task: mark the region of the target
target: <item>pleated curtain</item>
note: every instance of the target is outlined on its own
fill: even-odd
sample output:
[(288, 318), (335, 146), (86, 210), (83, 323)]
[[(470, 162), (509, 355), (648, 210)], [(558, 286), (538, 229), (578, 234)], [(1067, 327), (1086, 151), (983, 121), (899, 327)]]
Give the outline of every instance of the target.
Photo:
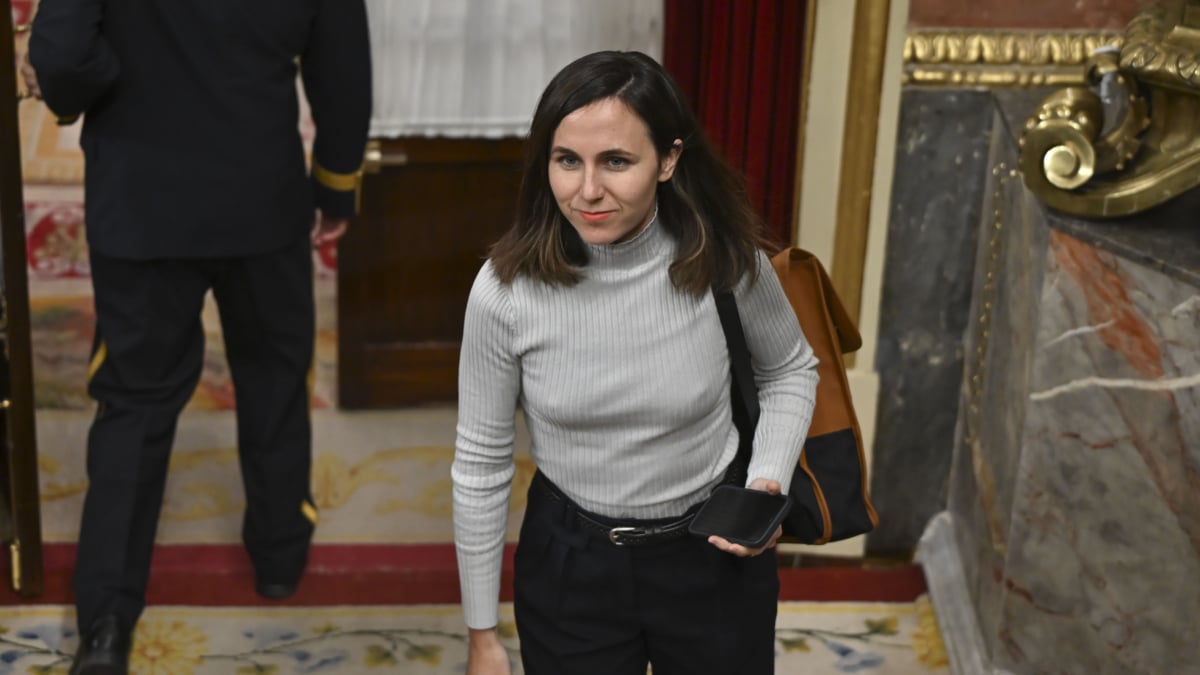
[(660, 0), (367, 0), (374, 62), (374, 113), (371, 134), (376, 137), (427, 136), (495, 138), (526, 135), (535, 105), (546, 84), (559, 69), (579, 56), (602, 49), (640, 50), (659, 60), (662, 52), (662, 4)]
[(780, 243), (790, 243), (795, 207), (796, 148), (798, 137), (806, 6), (803, 0), (664, 0), (664, 64), (686, 93), (710, 139), (731, 163), (745, 174), (750, 199)]

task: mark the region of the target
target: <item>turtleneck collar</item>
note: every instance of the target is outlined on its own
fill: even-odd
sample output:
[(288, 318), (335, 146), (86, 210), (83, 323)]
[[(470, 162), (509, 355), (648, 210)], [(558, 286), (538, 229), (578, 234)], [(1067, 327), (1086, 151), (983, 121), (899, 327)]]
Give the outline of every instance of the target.
[(668, 234), (659, 222), (657, 203), (654, 214), (649, 222), (639, 233), (629, 240), (611, 244), (592, 244), (583, 242), (589, 257), (588, 268), (607, 269), (623, 269), (635, 267), (648, 261), (659, 258), (665, 246), (669, 245), (671, 240)]

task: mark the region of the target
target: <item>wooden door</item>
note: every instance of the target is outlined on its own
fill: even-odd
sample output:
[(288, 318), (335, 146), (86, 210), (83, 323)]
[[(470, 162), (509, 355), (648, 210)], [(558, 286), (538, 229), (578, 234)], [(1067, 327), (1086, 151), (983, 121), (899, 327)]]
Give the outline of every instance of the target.
[[(7, 543), (10, 553), (12, 587), (19, 595), (30, 596), (41, 594), (43, 582), (37, 458), (33, 402), (32, 365), (24, 216), (17, 107), (19, 103), (16, 69), (0, 66), (0, 257), (3, 267), (0, 294), (0, 405), (0, 540)], [(15, 54), (12, 0), (0, 0), (0, 54)]]
[(467, 296), (474, 278), (486, 256), (487, 248), (511, 225), (520, 178), (523, 139), (404, 138), (376, 142), (368, 157), (368, 171), (363, 180), (361, 212), (338, 247), (338, 404), (346, 409), (380, 408), (455, 401), (458, 355)]

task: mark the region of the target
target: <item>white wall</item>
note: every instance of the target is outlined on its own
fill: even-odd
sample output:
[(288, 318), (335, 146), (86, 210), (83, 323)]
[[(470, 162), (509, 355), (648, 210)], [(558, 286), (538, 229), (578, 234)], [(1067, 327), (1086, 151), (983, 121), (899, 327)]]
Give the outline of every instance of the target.
[[(799, 246), (813, 252), (832, 270), (834, 240), (837, 224), (837, 200), (846, 105), (855, 2), (848, 0), (815, 0), (817, 4), (802, 170), (798, 226), (795, 240)], [(848, 375), (867, 452), (868, 465), (875, 438), (875, 424), (880, 381), (873, 365), (877, 346), (882, 278), (898, 120), (903, 44), (907, 31), (909, 0), (891, 0), (874, 172), (859, 326), (864, 342)], [(862, 555), (864, 541), (862, 537), (819, 547), (787, 545), (783, 549), (825, 555)]]

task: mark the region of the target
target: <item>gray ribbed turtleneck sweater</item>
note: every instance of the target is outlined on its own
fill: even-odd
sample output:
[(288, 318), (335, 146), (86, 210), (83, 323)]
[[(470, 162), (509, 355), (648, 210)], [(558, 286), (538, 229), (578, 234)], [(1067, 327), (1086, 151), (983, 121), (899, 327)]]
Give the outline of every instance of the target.
[[(616, 245), (588, 246), (590, 258), (582, 281), (572, 287), (554, 287), (522, 276), (507, 286), (498, 281), (490, 261), (480, 270), (469, 296), (461, 351), (456, 454), (452, 469), (456, 541), (466, 625), (477, 629), (496, 625), (502, 554), (512, 480), (516, 406), (522, 406), (531, 441), (530, 453), (538, 468), (584, 509), (609, 516), (645, 519), (677, 516), (707, 497), (737, 453), (738, 435), (731, 418), (730, 371), (727, 347), (711, 293), (698, 297), (674, 289), (667, 272), (675, 254), (675, 241), (654, 221), (634, 239)], [(741, 283), (735, 292), (759, 388), (761, 410), (748, 477), (778, 480), (786, 491), (811, 419), (817, 379), (816, 361), (766, 256), (761, 254), (758, 284)]]

